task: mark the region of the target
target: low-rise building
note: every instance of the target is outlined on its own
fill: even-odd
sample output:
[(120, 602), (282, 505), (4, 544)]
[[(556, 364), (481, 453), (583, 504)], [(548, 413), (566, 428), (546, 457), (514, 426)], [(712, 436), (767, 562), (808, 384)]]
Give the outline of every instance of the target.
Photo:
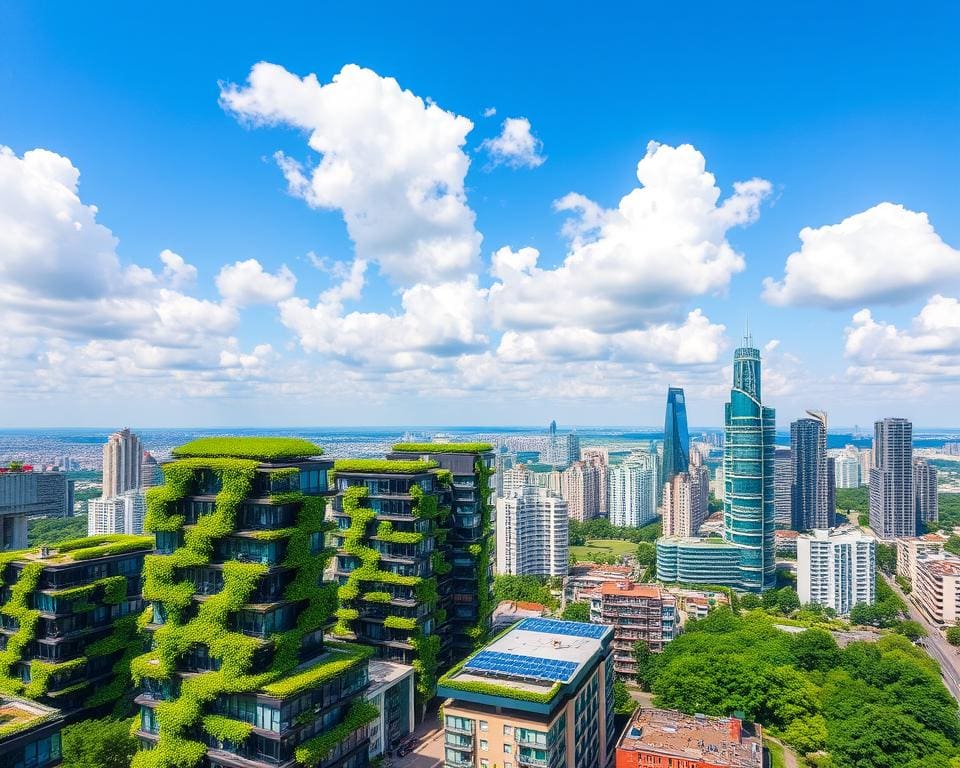
[(748, 724), (735, 717), (710, 717), (703, 715), (688, 715), (672, 710), (645, 708), (637, 711), (617, 745), (615, 768), (763, 768), (762, 727), (758, 724)]
[(896, 541), (897, 550), (896, 569), (897, 574), (912, 583), (916, 580), (917, 561), (923, 557), (941, 554), (948, 539), (944, 535), (937, 533), (929, 533), (918, 537), (902, 538)]
[(911, 594), (911, 598), (934, 623), (943, 626), (954, 626), (960, 621), (960, 558), (947, 554), (937, 554), (919, 558), (917, 562), (916, 575)]
[(0, 698), (0, 719), (5, 735), (0, 736), (0, 766), (16, 768), (52, 768), (61, 764), (62, 755), (61, 742), (61, 730), (64, 720), (59, 710), (30, 701), (2, 694)]
[(834, 610), (839, 616), (847, 615), (856, 604), (871, 604), (875, 602), (875, 539), (852, 527), (832, 529), (818, 529), (797, 537), (797, 592), (802, 604), (815, 603)]
[(553, 768), (612, 768), (617, 735), (614, 728), (614, 703), (613, 629), (607, 626), (546, 619), (526, 619), (446, 674), (438, 683), (438, 695), (446, 698), (442, 710), (444, 716), (446, 768), (474, 768), (546, 766)]
[(68, 479), (65, 473), (32, 471), (32, 467), (23, 467), (18, 465), (13, 468), (0, 468), (0, 550), (14, 550), (27, 548), (28, 518), (47, 517), (64, 517), (73, 515), (74, 497), (74, 482)]
[(369, 686), (364, 694), (366, 700), (375, 706), (379, 712), (379, 717), (371, 722), (368, 727), (369, 739), (369, 756), (372, 760), (396, 748), (399, 743), (415, 729), (415, 721), (414, 670), (412, 666), (379, 659), (371, 659), (368, 666), (369, 674)]
[(591, 593), (604, 582), (630, 580), (636, 575), (636, 569), (630, 566), (617, 566), (583, 562), (570, 566), (568, 576), (565, 582), (565, 602), (578, 602), (586, 599), (586, 593)]
[(659, 586), (652, 584), (639, 584), (627, 581), (603, 582), (590, 598), (591, 622), (614, 626), (614, 657), (615, 671), (620, 675), (636, 676), (634, 648), (639, 641), (645, 643), (651, 652), (661, 652), (666, 644), (676, 637), (677, 598)]
[(705, 618), (709, 612), (718, 606), (729, 606), (730, 602), (729, 595), (724, 592), (709, 590), (699, 590), (676, 588), (669, 588), (668, 592), (677, 598), (679, 624), (682, 626), (687, 620)]

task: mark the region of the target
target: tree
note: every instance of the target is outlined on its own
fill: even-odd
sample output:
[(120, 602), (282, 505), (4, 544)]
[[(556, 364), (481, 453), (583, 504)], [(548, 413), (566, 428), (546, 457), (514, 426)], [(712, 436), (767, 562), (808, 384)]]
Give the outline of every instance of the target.
[(616, 714), (632, 714), (637, 706), (623, 680), (617, 678), (614, 683), (614, 708)]
[(131, 721), (106, 718), (98, 720), (87, 720), (65, 727), (62, 732), (63, 768), (128, 768), (137, 749), (137, 741), (130, 734)]
[(540, 603), (551, 608), (557, 608), (558, 600), (552, 595), (545, 578), (534, 576), (497, 575), (494, 579), (494, 596), (497, 601), (523, 601)]
[(896, 548), (892, 545), (888, 545), (877, 542), (876, 547), (876, 566), (881, 570), (888, 574), (894, 573), (896, 569)]
[(745, 593), (740, 596), (740, 605), (745, 610), (753, 610), (761, 607), (761, 597), (753, 593)]
[(654, 655), (649, 649), (645, 641), (639, 641), (634, 644), (634, 657), (636, 664), (636, 681), (644, 691), (649, 691), (652, 674), (654, 667)]
[(916, 641), (922, 637), (926, 636), (927, 632), (919, 622), (912, 620), (903, 620), (898, 623), (894, 629), (895, 632), (904, 636), (912, 641)]
[(955, 626), (947, 629), (945, 635), (949, 644), (956, 646), (960, 646), (960, 626)]
[(637, 545), (636, 556), (637, 563), (641, 566), (648, 568), (656, 564), (656, 548), (654, 544), (647, 542), (642, 542)]
[(590, 622), (590, 608), (588, 603), (582, 602), (572, 602), (567, 604), (562, 613), (561, 618), (569, 621), (586, 622)]
[(827, 722), (822, 715), (817, 714), (806, 718), (796, 718), (788, 725), (783, 734), (783, 739), (796, 749), (802, 754), (813, 752), (823, 749), (827, 740)]
[(840, 650), (832, 635), (827, 631), (819, 629), (811, 629), (791, 636), (791, 647), (799, 668), (809, 672), (817, 670), (825, 672), (838, 666), (841, 658)]
[(791, 587), (784, 587), (777, 591), (777, 596), (776, 600), (778, 609), (786, 616), (801, 607), (800, 599), (796, 590)]

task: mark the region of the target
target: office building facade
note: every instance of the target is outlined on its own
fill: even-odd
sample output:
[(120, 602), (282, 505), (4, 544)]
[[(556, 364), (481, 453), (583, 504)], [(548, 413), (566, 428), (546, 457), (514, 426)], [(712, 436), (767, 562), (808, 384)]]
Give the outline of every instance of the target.
[(569, 518), (566, 500), (545, 489), (527, 486), (519, 496), (497, 499), (496, 532), (497, 538), (496, 545), (497, 573), (513, 575), (566, 576), (568, 569), (568, 536)]
[(549, 766), (553, 768), (609, 768), (613, 766), (617, 734), (614, 725), (613, 627), (545, 619), (525, 619), (440, 679), (438, 694), (446, 699), (442, 707), (444, 731), (444, 768), (476, 768), (498, 766)]
[(878, 537), (885, 540), (917, 536), (916, 503), (913, 484), (912, 423), (904, 418), (887, 418), (875, 423), (872, 457), (873, 461), (870, 471), (870, 527)]
[(922, 533), (925, 524), (938, 522), (939, 518), (937, 469), (925, 459), (917, 458), (913, 460), (913, 477), (916, 517), (918, 529), (918, 533)]
[(148, 651), (132, 660), (131, 668), (141, 687), (138, 728), (135, 732), (143, 750), (133, 760), (135, 768), (169, 768), (202, 763), (208, 768), (263, 768), (300, 763), (365, 768), (369, 763), (368, 725), (379, 716), (376, 708), (364, 699), (372, 648), (324, 639), (337, 598), (338, 585), (322, 582), (329, 556), (323, 538), (330, 525), (323, 519), (332, 461), (317, 458), (322, 449), (301, 439), (247, 438), (202, 438), (174, 450), (174, 461), (165, 467), (166, 485), (150, 490), (149, 526), (155, 533), (155, 553), (145, 563), (144, 594), (152, 610), (145, 630), (153, 637)]
[(139, 437), (127, 428), (122, 430), (111, 434), (103, 448), (103, 471), (102, 498), (112, 498), (132, 490), (141, 489), (141, 470), (143, 449)]
[(829, 530), (819, 529), (797, 536), (797, 590), (801, 603), (815, 603), (831, 609), (841, 616), (847, 615), (856, 604), (873, 604), (875, 600), (875, 540), (852, 528), (838, 528)]

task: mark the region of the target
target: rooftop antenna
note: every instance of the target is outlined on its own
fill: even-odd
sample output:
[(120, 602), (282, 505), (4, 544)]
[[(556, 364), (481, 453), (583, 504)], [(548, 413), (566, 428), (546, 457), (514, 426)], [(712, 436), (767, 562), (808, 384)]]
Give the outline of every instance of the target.
[(745, 347), (751, 348), (753, 347), (752, 338), (749, 327), (749, 316), (747, 312), (745, 312), (744, 344)]

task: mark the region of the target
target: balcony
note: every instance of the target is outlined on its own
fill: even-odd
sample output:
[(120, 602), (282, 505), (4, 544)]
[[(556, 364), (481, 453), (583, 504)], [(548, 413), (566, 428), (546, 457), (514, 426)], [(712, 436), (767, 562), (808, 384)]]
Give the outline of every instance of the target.
[(525, 766), (532, 766), (536, 768), (542, 768), (550, 765), (549, 760), (538, 758), (521, 752), (516, 755), (517, 764)]
[(467, 735), (472, 737), (474, 733), (474, 727), (463, 728), (450, 725), (446, 725), (445, 730), (451, 733), (458, 734), (462, 734)]

